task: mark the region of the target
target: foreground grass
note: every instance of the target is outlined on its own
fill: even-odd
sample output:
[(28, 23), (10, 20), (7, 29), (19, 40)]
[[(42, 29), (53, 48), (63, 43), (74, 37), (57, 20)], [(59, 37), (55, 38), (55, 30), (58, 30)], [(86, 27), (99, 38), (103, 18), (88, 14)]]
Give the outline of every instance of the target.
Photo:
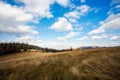
[[(5, 57), (1, 57), (0, 62), (0, 80), (120, 80), (120, 47), (115, 47), (117, 48), (106, 48), (89, 50), (77, 51), (76, 51), (61, 53), (52, 54), (54, 53), (47, 54), (43, 54), (38, 52), (36, 52), (33, 54), (27, 55), (27, 57), (20, 59), (19, 59), (19, 55), (16, 56), (18, 59), (16, 60), (11, 60), (5, 61), (7, 57), (9, 60), (9, 56)], [(13, 55), (14, 57), (15, 58), (15, 55)], [(10, 60), (12, 57), (11, 55), (11, 57)]]

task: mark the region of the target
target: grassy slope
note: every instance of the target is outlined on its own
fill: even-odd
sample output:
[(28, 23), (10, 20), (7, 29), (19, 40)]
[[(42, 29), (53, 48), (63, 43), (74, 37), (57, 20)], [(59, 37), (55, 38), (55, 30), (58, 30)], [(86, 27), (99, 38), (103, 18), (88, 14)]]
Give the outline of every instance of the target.
[(120, 47), (116, 47), (118, 48), (107, 48), (90, 50), (76, 51), (62, 53), (58, 53), (54, 54), (53, 53), (47, 54), (43, 54), (38, 52), (21, 54), (19, 56), (18, 54), (14, 55), (0, 57), (0, 80), (120, 80)]

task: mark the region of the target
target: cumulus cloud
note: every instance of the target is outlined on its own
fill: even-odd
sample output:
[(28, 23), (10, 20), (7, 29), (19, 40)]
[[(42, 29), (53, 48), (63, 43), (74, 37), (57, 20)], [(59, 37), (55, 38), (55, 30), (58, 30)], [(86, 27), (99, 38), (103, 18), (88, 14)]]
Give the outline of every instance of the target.
[(32, 13), (34, 16), (40, 18), (38, 17), (43, 18), (45, 17), (49, 18), (53, 17), (53, 16), (50, 10), (50, 6), (54, 3), (56, 2), (56, 3), (60, 4), (60, 5), (65, 7), (69, 5), (68, 4), (71, 2), (68, 0), (16, 0), (16, 1), (24, 4), (25, 8), (26, 11)]
[[(4, 33), (19, 34), (34, 34), (39, 32), (37, 31), (32, 27), (26, 24), (33, 22), (38, 21), (42, 18), (46, 17), (49, 18), (53, 17), (53, 16), (50, 10), (50, 6), (54, 3), (56, 2), (61, 5), (63, 6), (67, 6), (69, 2), (69, 0), (15, 0), (16, 2), (22, 4), (20, 3), (24, 4), (19, 6), (15, 5), (14, 6), (9, 4), (2, 1), (0, 1), (0, 33)], [(72, 30), (72, 25), (65, 19), (61, 19), (60, 21), (61, 25), (63, 24), (62, 20), (65, 21), (65, 25), (62, 26), (63, 27), (68, 26), (64, 29), (67, 30)], [(6, 26), (6, 30), (5, 28)], [(61, 29), (62, 31), (62, 28)]]
[[(67, 6), (69, 2), (69, 0), (14, 0), (18, 3), (22, 3), (24, 5), (20, 6), (22, 5), (19, 6), (15, 5), (11, 5), (5, 2), (1, 1), (0, 2), (0, 33), (7, 33), (18, 34), (25, 33), (23, 34), (28, 33), (33, 34), (38, 33), (35, 29), (28, 25), (25, 25), (31, 22), (33, 22), (37, 21), (42, 18), (46, 17), (49, 18), (53, 17), (53, 16), (50, 10), (50, 6), (54, 3), (56, 2), (61, 5), (63, 6)], [(62, 26), (60, 29), (60, 31), (64, 31), (63, 30), (62, 28), (65, 27), (65, 31), (68, 30), (72, 30), (72, 25), (65, 19), (59, 19), (58, 25)], [(56, 23), (53, 28), (58, 29), (55, 26), (58, 24)], [(65, 21), (65, 25), (63, 25), (63, 21)], [(3, 28), (7, 27), (6, 28), (6, 29)]]
[(61, 37), (58, 37), (57, 40), (61, 40), (65, 41), (74, 37), (79, 34), (77, 33), (79, 32), (71, 32), (65, 36)]
[(54, 0), (16, 0), (19, 2), (23, 3), (25, 5), (24, 8), (26, 11), (31, 13), (36, 17), (41, 17), (39, 18), (47, 17), (49, 18), (54, 16), (52, 14), (50, 11), (50, 5), (54, 3)]
[(31, 14), (27, 13), (26, 14), (24, 10), (21, 10), (23, 9), (16, 6), (12, 6), (8, 4), (1, 1), (0, 2), (0, 24), (3, 24), (1, 23), (6, 24), (4, 23), (8, 24), (7, 23), (11, 24), (15, 23), (16, 24), (24, 23), (27, 22), (32, 21), (33, 17)]
[(115, 30), (120, 29), (120, 21), (119, 23), (120, 19), (120, 13), (116, 14), (111, 14), (107, 19), (102, 22), (100, 27), (97, 29), (95, 29), (88, 33), (88, 34), (92, 34), (103, 33), (107, 30)]
[(73, 23), (78, 21), (75, 19), (78, 19), (80, 14), (78, 13), (80, 12), (75, 11), (71, 11), (73, 12), (66, 13), (65, 16), (66, 17), (70, 20), (69, 21), (73, 22)]
[(69, 31), (73, 30), (72, 24), (65, 18), (63, 17), (62, 17), (58, 18), (58, 20), (49, 28), (52, 29), (53, 29), (60, 32), (63, 31)]
[[(61, 31), (68, 31), (73, 30), (72, 23), (76, 23), (78, 19), (82, 16), (83, 16), (89, 11), (90, 7), (86, 5), (81, 5), (83, 6), (79, 6), (77, 7), (72, 11), (64, 14), (64, 17), (61, 17), (57, 19), (59, 20), (55, 22), (50, 28), (51, 29), (53, 29), (60, 32)], [(78, 28), (78, 27), (74, 29), (77, 30), (78, 30)], [(81, 27), (79, 29), (80, 30), (83, 28)]]
[(113, 36), (109, 39), (112, 40), (120, 40), (120, 36)]
[(77, 22), (77, 18), (78, 19), (82, 16), (83, 16), (89, 11), (90, 7), (86, 5), (84, 5), (76, 7), (73, 11), (67, 13), (66, 12), (64, 16), (69, 19), (69, 21), (73, 22), (73, 23)]
[(4, 2), (0, 1), (0, 33), (4, 33), (17, 34), (37, 34), (38, 32), (31, 26), (26, 25), (26, 23), (29, 23), (27, 22), (33, 21), (33, 15), (29, 13), (26, 13), (22, 7), (12, 6)]
[(70, 3), (70, 0), (56, 0), (57, 3), (65, 7), (69, 5), (68, 4)]

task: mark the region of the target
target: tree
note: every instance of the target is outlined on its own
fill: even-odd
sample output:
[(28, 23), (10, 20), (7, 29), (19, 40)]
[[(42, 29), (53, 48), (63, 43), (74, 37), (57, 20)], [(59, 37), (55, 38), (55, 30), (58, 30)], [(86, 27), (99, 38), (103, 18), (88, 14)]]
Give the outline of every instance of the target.
[(71, 51), (74, 49), (71, 47), (70, 50)]
[(48, 52), (48, 48), (46, 46), (45, 51)]

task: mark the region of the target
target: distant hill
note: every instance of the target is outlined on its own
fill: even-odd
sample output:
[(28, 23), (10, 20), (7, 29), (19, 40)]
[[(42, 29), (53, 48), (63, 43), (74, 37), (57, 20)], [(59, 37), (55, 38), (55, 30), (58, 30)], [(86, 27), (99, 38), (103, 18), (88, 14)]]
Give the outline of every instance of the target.
[(83, 47), (80, 47), (76, 49), (79, 50), (90, 49), (102, 48), (106, 48), (105, 47), (93, 46), (87, 46)]
[(39, 50), (45, 52), (58, 52), (59, 50), (54, 49), (44, 48), (32, 45), (25, 43), (27, 44), (23, 43), (0, 43), (0, 55), (13, 54), (14, 53), (21, 52), (30, 51), (32, 49)]

